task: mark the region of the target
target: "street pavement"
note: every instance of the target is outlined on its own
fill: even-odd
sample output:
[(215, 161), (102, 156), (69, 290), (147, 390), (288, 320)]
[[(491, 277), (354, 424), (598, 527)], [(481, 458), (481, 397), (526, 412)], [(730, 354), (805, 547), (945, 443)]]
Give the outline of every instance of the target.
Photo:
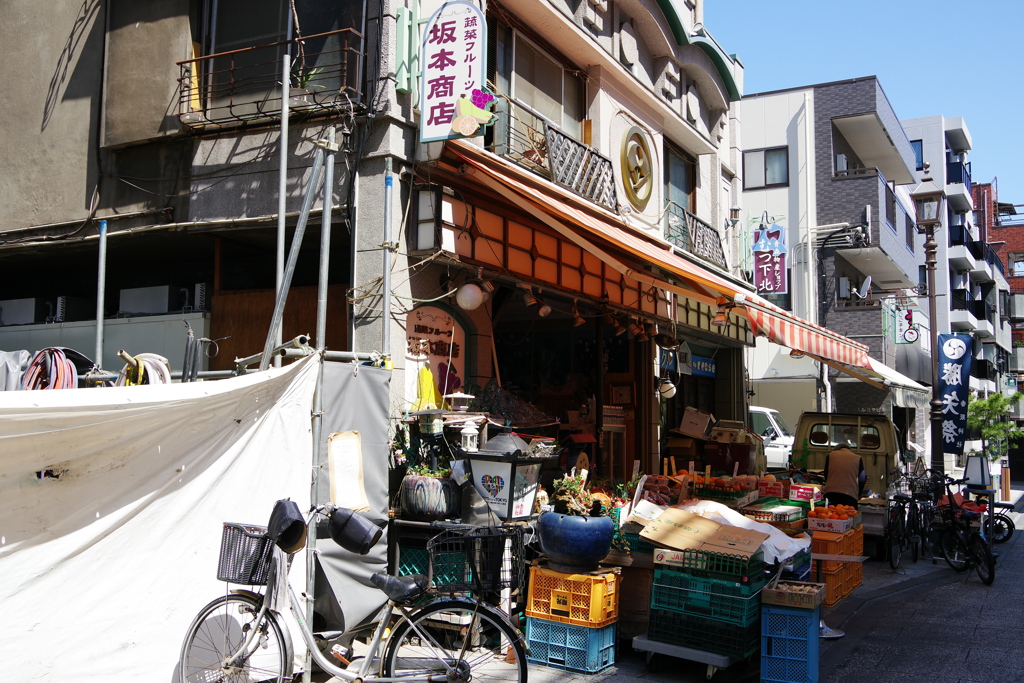
[[(908, 551), (899, 572), (892, 571), (887, 562), (870, 559), (864, 563), (863, 584), (841, 603), (821, 611), (827, 626), (847, 633), (842, 639), (819, 641), (819, 683), (904, 683), (910, 681), (940, 681), (944, 683), (977, 683), (993, 681), (1024, 681), (1024, 623), (1018, 623), (1024, 603), (1024, 517), (1019, 511), (1024, 505), (1024, 484), (1015, 484), (1011, 501), (1017, 505), (1011, 516), (1019, 528), (1007, 543), (994, 546), (999, 554), (994, 585), (984, 586), (975, 572), (957, 575), (940, 556), (933, 559), (928, 555), (913, 564)], [(694, 683), (707, 680), (707, 665), (656, 654), (648, 666), (644, 652), (634, 652), (628, 643), (620, 642), (614, 667), (590, 676), (530, 665), (529, 683), (620, 683), (637, 680), (653, 683)], [(747, 683), (761, 680), (757, 659), (713, 672), (712, 680), (721, 683)]]

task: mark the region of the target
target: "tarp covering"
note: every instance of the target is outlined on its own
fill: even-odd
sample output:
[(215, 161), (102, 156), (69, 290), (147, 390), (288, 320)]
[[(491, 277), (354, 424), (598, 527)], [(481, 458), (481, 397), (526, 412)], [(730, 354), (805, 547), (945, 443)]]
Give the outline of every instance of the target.
[(0, 681), (174, 681), (184, 633), (200, 608), (226, 590), (216, 575), (222, 521), (266, 524), (274, 501), (289, 496), (305, 509), (309, 501), (312, 444), (310, 416), (319, 360), (315, 355), (286, 367), (220, 381), (155, 386), (0, 393), (0, 606)]

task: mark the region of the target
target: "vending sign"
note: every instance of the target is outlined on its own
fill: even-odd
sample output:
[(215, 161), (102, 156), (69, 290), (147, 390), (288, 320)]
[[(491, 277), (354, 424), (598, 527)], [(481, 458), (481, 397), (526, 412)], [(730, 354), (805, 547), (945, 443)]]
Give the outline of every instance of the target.
[(914, 321), (914, 310), (911, 308), (901, 308), (897, 307), (895, 310), (895, 342), (898, 344), (912, 344), (918, 341), (920, 334), (918, 330), (917, 325)]
[(754, 267), (754, 284), (758, 294), (788, 294), (787, 261), (787, 248), (785, 242), (786, 227), (773, 223), (770, 227), (762, 227), (754, 231), (753, 245)]
[(973, 351), (973, 337), (968, 334), (939, 334), (938, 338), (939, 364), (939, 397), (941, 401), (942, 422), (941, 427), (944, 452), (959, 455), (963, 453), (967, 427), (967, 411), (970, 375)]
[(486, 25), (483, 13), (473, 3), (460, 1), (446, 3), (432, 15), (424, 30), (421, 49), (422, 72), (420, 106), (420, 138), (423, 143), (479, 135), (482, 127), (492, 123), (495, 115), (488, 110), (495, 97), (486, 91)]

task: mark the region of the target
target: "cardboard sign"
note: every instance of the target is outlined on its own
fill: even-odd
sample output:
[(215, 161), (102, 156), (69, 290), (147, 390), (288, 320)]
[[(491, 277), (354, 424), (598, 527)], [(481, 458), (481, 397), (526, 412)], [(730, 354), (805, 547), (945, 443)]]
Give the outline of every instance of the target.
[(629, 520), (644, 525), (659, 517), (666, 509), (666, 507), (657, 505), (646, 500), (640, 500), (633, 504)]
[(710, 537), (706, 540), (701, 549), (713, 552), (719, 552), (737, 555), (751, 556), (757, 552), (763, 542), (769, 538), (769, 534), (738, 527), (723, 525)]
[(639, 535), (654, 544), (680, 550), (700, 548), (722, 525), (713, 521), (676, 508), (668, 508), (655, 519), (648, 523)]

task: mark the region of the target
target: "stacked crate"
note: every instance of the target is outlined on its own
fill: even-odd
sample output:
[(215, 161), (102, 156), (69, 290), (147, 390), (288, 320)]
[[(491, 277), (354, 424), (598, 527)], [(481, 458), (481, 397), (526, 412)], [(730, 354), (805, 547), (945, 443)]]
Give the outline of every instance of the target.
[(817, 683), (820, 621), (820, 607), (816, 606), (810, 609), (764, 604), (762, 614), (761, 683)]
[(583, 673), (598, 673), (615, 663), (616, 628), (620, 599), (621, 571), (618, 567), (600, 568), (592, 572), (576, 574), (558, 572), (543, 566), (530, 566), (529, 590), (525, 610), (529, 662), (544, 666)]
[[(822, 560), (819, 574), (817, 560), (812, 563), (811, 576), (825, 583), (827, 589), (824, 605), (833, 606), (848, 596), (862, 583), (863, 567), (860, 562), (847, 562), (835, 560)], [(859, 556), (863, 554), (863, 526), (858, 526), (842, 533), (835, 533), (819, 531), (812, 532), (812, 552), (816, 554)]]
[(758, 649), (760, 637), (760, 591), (769, 579), (761, 552), (752, 557), (689, 550), (683, 563), (657, 564), (657, 554), (653, 581), (648, 629), (648, 639), (736, 659), (748, 657)]

